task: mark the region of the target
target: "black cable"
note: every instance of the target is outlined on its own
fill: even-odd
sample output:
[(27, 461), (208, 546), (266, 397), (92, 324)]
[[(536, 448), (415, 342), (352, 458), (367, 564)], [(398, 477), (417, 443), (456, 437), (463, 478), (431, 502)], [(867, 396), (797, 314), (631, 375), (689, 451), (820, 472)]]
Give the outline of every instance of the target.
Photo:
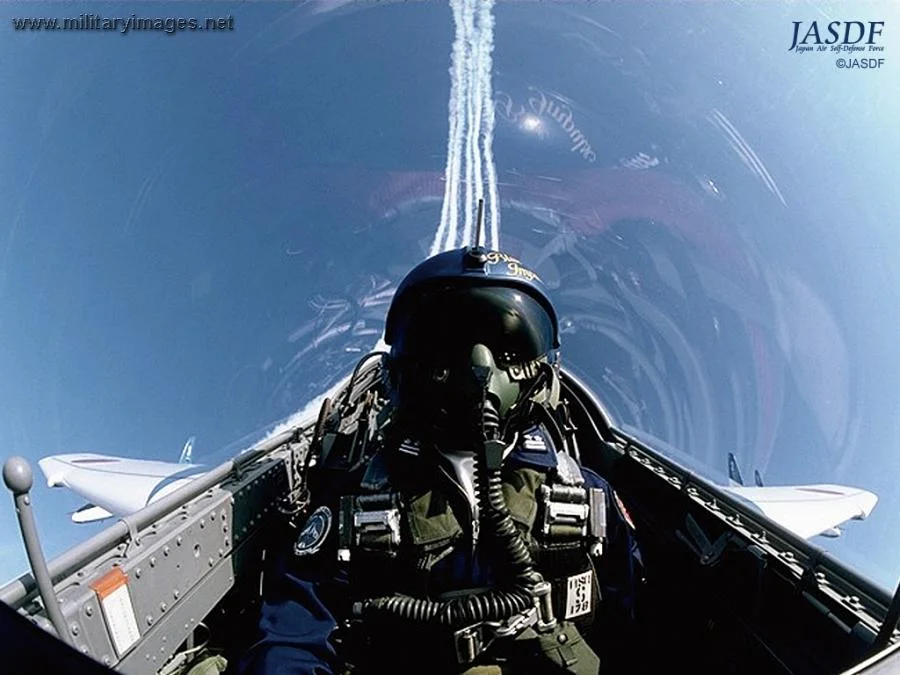
[[(482, 529), (492, 534), (497, 554), (512, 573), (513, 581), (507, 589), (495, 588), (484, 593), (443, 601), (419, 598), (398, 594), (371, 599), (360, 603), (356, 611), (370, 618), (391, 617), (413, 622), (433, 624), (457, 629), (484, 621), (503, 622), (533, 606), (532, 588), (544, 580), (535, 569), (531, 554), (511, 518), (502, 491), (502, 475), (500, 465), (488, 471), (485, 451), (476, 455), (474, 482), (478, 494)], [(489, 436), (495, 436), (499, 427), (499, 415), (490, 401), (484, 401), (482, 407), (482, 426), (487, 445)]]

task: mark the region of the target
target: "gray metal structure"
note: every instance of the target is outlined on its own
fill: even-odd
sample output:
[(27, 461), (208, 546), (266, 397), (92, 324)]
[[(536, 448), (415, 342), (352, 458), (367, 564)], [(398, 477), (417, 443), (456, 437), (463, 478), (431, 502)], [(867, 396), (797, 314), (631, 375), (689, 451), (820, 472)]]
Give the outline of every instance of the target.
[[(46, 612), (60, 637), (80, 651), (121, 672), (137, 675), (156, 674), (240, 579), (259, 570), (261, 547), (259, 534), (267, 516), (292, 489), (295, 462), (309, 450), (310, 427), (290, 430), (215, 468), (189, 484), (119, 522), (46, 565), (41, 557), (30, 509), (23, 509), (23, 535), (32, 565), (32, 574), (25, 574), (0, 590), (0, 599), (32, 617), (35, 622), (46, 627)], [(115, 569), (123, 574), (128, 600), (112, 611), (104, 605), (102, 590), (97, 590)], [(5, 476), (18, 504), (28, 501), (29, 481), (16, 479), (31, 472), (17, 460), (9, 460)], [(138, 634), (133, 642), (116, 634), (128, 620), (129, 605)], [(39, 608), (34, 600), (39, 592), (42, 602)]]
[(18, 455), (6, 460), (3, 469), (3, 477), (5, 485), (12, 492), (23, 541), (34, 578), (46, 611), (58, 637), (62, 640), (70, 643), (64, 618), (59, 606), (40, 543), (31, 506), (30, 491), (33, 485), (33, 473), (28, 461)]

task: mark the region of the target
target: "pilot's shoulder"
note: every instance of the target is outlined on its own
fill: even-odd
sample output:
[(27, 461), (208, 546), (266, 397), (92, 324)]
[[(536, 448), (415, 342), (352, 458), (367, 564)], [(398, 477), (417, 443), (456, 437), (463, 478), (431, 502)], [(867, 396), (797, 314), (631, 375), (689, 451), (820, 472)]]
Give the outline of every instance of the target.
[(514, 465), (521, 465), (544, 472), (556, 467), (557, 463), (555, 446), (550, 435), (542, 425), (536, 425), (520, 434), (509, 458)]
[(603, 489), (608, 494), (612, 491), (609, 482), (591, 469), (580, 465), (581, 472), (584, 478), (586, 486), (590, 487)]
[[(557, 449), (550, 434), (543, 425), (536, 425), (520, 434), (510, 458), (514, 464), (522, 465), (545, 472), (558, 466)], [(580, 466), (586, 484), (590, 487), (608, 488), (608, 483), (591, 469)]]
[[(521, 434), (510, 457), (513, 464), (528, 467), (545, 473), (557, 467), (558, 463), (556, 449), (551, 436), (543, 425), (537, 425)], [(608, 496), (613, 494), (609, 482), (593, 470), (581, 465), (579, 467), (586, 486), (602, 489)]]

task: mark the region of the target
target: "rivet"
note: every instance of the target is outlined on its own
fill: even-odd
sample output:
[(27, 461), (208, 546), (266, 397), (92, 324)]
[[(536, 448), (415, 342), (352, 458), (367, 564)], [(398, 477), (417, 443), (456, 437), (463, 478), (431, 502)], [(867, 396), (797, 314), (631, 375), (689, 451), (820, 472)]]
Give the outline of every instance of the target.
[(167, 609), (167, 605), (164, 601), (160, 604), (160, 608), (161, 612), (165, 612)]
[(183, 541), (181, 536), (178, 536), (176, 539), (176, 544), (177, 546), (181, 546)]
[(176, 599), (179, 597), (180, 593), (178, 589), (174, 589), (173, 593), (173, 597)]
[(170, 552), (170, 547), (168, 546), (164, 546), (163, 551), (162, 551), (164, 556), (168, 556)]
[(208, 560), (208, 563), (211, 568), (214, 564), (214, 561), (212, 557), (211, 556)]
[(202, 530), (205, 526), (205, 522), (204, 519), (201, 519), (199, 522), (199, 526)]
[(568, 639), (567, 635), (565, 633), (561, 633), (558, 637), (558, 642), (562, 644), (566, 643)]
[(71, 627), (71, 632), (73, 636), (77, 636), (79, 633), (79, 628), (77, 624), (73, 624)]
[(136, 568), (135, 572), (135, 576), (136, 578), (140, 578), (142, 575), (142, 569), (140, 568)]
[(108, 655), (104, 655), (103, 659), (102, 660), (103, 664), (108, 666), (111, 665), (111, 659)]
[(152, 625), (153, 621), (153, 619), (152, 615), (147, 615), (146, 617), (146, 621), (148, 625)]
[(91, 605), (87, 605), (86, 607), (85, 605), (85, 614), (89, 617), (93, 615), (93, 609)]
[(221, 547), (218, 551), (219, 557), (223, 557), (224, 555), (224, 551)]
[(149, 563), (151, 567), (155, 567), (157, 561), (155, 557), (151, 557), (149, 561)]

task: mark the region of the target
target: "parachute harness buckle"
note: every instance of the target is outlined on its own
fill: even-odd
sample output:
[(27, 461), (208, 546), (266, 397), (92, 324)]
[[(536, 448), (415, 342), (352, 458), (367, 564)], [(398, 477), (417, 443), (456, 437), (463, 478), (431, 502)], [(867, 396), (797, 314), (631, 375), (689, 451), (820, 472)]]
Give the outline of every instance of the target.
[(539, 622), (537, 607), (531, 607), (503, 622), (483, 621), (455, 631), (453, 635), (454, 645), (458, 663), (467, 664), (472, 662), (498, 639), (515, 636), (525, 629), (535, 625)]

